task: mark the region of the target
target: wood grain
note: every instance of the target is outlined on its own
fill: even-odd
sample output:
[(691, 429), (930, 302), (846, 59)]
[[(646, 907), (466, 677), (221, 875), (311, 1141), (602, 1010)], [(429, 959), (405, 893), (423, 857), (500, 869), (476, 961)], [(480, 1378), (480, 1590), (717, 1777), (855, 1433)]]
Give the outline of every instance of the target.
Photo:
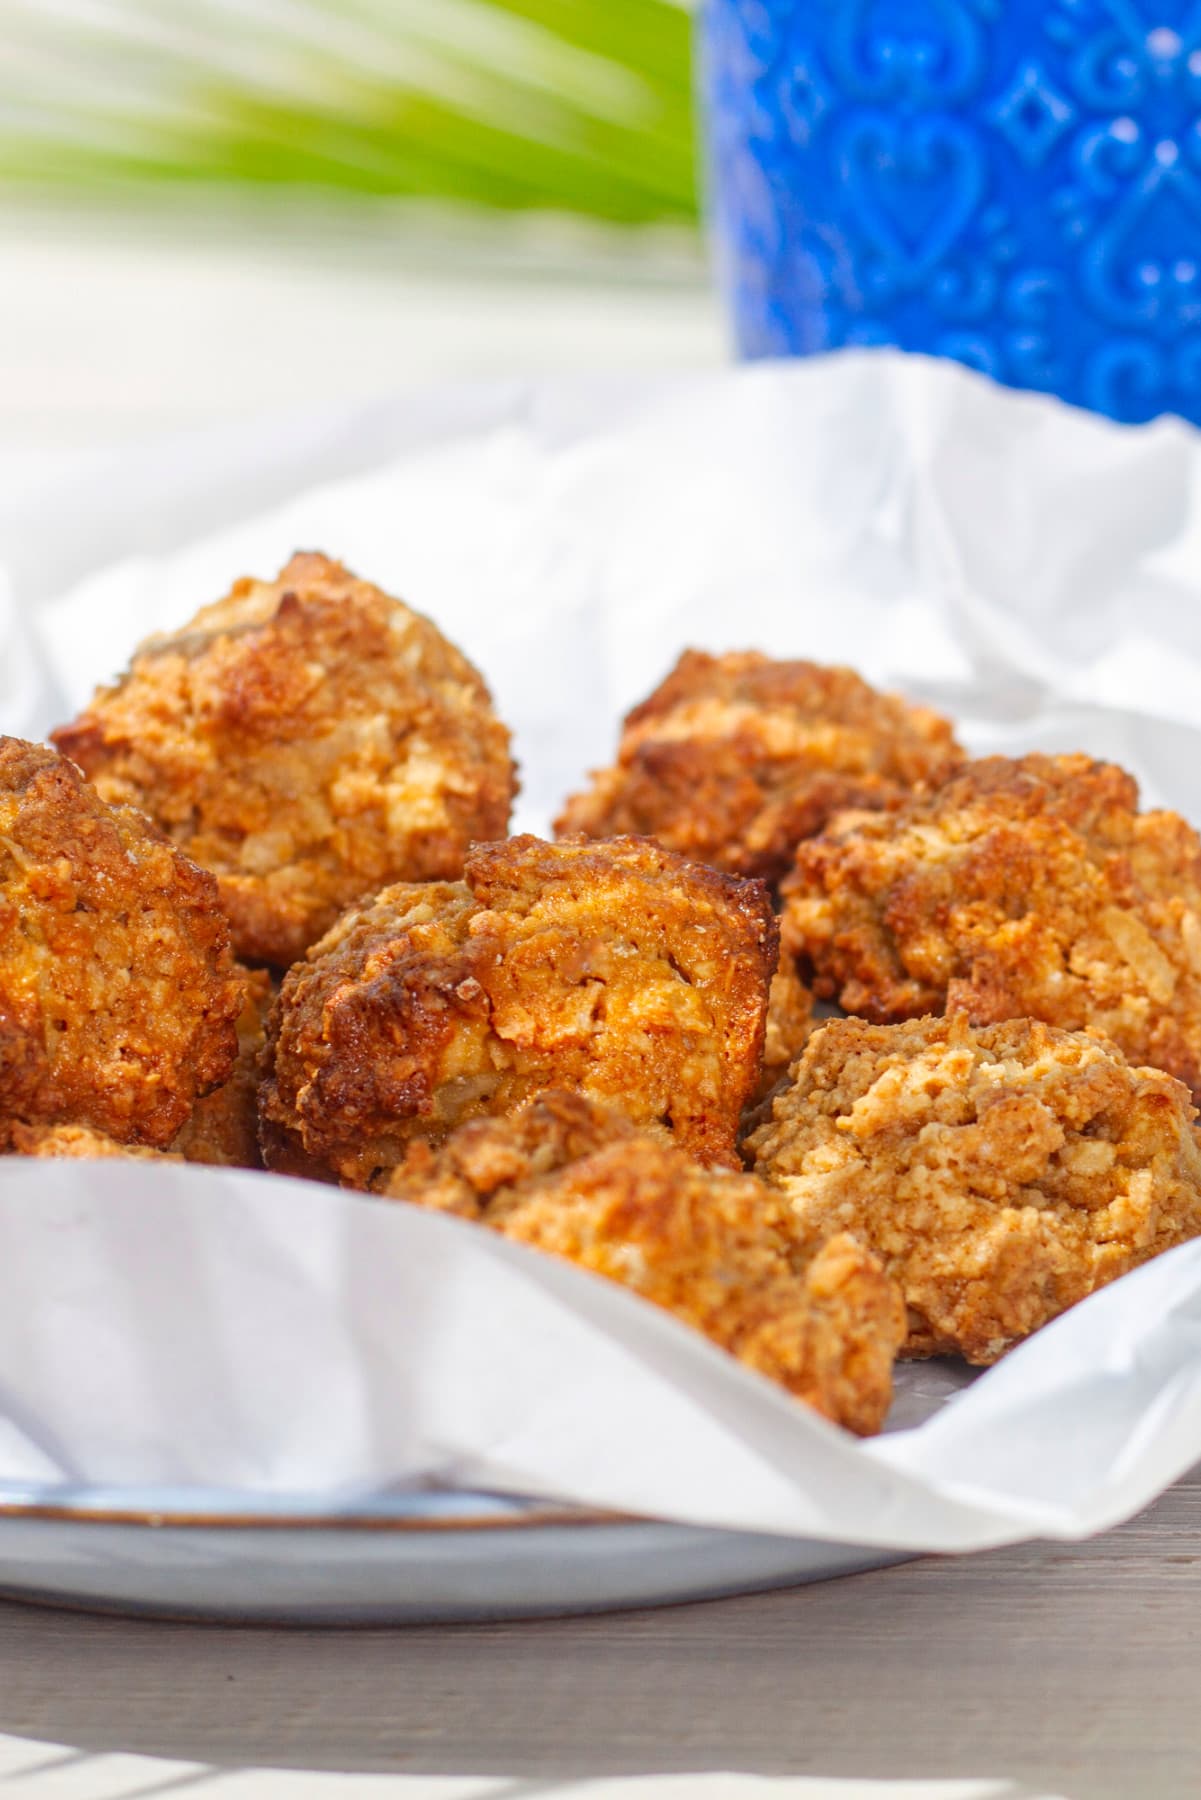
[(90, 1751), (128, 1751), (196, 1764), (506, 1776), (523, 1785), (557, 1778), (731, 1769), (767, 1774), (914, 1780), (994, 1778), (1000, 1800), (1055, 1794), (1074, 1800), (1189, 1800), (1201, 1791), (1201, 1468), (1136, 1521), (1087, 1546), (1037, 1545), (961, 1559), (931, 1560), (790, 1592), (661, 1611), (516, 1625), (325, 1633), (129, 1623), (9, 1606), (0, 1607), (0, 1732)]

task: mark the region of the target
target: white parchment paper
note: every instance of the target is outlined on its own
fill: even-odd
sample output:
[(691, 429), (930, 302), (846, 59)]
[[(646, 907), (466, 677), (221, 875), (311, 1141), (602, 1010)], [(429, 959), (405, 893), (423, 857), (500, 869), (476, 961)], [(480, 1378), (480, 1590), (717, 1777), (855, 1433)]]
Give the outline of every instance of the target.
[[(243, 571), (271, 575), (296, 547), (322, 547), (432, 615), (482, 667), (516, 736), (525, 782), (518, 824), (540, 830), (562, 796), (612, 750), (618, 718), (688, 644), (837, 659), (953, 710), (975, 748), (1085, 748), (1131, 766), (1147, 796), (1201, 819), (1201, 441), (1177, 424), (1125, 431), (1036, 397), (1007, 394), (952, 366), (879, 354), (647, 384), (500, 385), (218, 433), (152, 450), (0, 468), (0, 729), (38, 736), (80, 704), (146, 631), (179, 623)], [(1039, 1536), (1082, 1537), (1132, 1514), (1201, 1456), (1201, 1243), (1184, 1247), (1076, 1308), (915, 1427), (859, 1445), (662, 1314), (617, 1288), (455, 1221), (279, 1178), (165, 1166), (21, 1162), (0, 1162), (0, 1488), (31, 1493), (85, 1484), (206, 1487), (345, 1498), (413, 1482), (495, 1488), (716, 1524), (905, 1549), (963, 1550)]]

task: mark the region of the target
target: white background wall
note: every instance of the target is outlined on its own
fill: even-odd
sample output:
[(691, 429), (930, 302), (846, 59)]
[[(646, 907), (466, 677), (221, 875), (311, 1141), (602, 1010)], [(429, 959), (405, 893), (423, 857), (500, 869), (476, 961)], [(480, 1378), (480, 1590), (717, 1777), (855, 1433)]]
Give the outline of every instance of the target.
[(258, 224), (252, 218), (157, 218), (24, 207), (0, 213), (0, 447), (10, 451), (136, 439), (221, 419), (361, 398), (450, 377), (712, 365), (727, 355), (723, 321), (698, 255), (674, 242), (648, 242), (635, 249), (591, 237), (529, 243), (513, 232), (476, 232), (376, 214)]

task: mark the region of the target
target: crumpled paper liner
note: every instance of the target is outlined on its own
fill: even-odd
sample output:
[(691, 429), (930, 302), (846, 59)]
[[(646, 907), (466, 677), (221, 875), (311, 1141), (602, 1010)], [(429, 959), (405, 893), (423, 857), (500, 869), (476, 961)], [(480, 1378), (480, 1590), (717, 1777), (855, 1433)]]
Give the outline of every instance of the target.
[[(619, 717), (688, 643), (840, 660), (952, 710), (975, 749), (1086, 749), (1127, 763), (1147, 795), (1201, 819), (1201, 634), (1198, 440), (1177, 424), (1127, 432), (1037, 397), (1004, 393), (952, 365), (876, 353), (654, 384), (503, 384), (279, 425), (245, 427), (154, 450), (13, 469), (0, 508), (0, 728), (37, 736), (75, 709), (147, 631), (179, 623), (242, 572), (272, 574), (296, 547), (321, 547), (434, 616), (487, 674), (524, 763), (520, 826), (539, 830), (588, 766), (610, 758)], [(1130, 1516), (1201, 1456), (1201, 1242), (1172, 1253), (1079, 1306), (959, 1393), (954, 1369), (902, 1370), (900, 1413), (933, 1418), (864, 1444), (828, 1425), (673, 1320), (618, 1288), (457, 1221), (281, 1178), (170, 1166), (10, 1161), (0, 1163), (0, 1488), (27, 1496), (92, 1484), (322, 1494), (337, 1502), (414, 1481), (528, 1493), (640, 1513), (905, 1550), (966, 1550), (1039, 1536), (1082, 1537)]]

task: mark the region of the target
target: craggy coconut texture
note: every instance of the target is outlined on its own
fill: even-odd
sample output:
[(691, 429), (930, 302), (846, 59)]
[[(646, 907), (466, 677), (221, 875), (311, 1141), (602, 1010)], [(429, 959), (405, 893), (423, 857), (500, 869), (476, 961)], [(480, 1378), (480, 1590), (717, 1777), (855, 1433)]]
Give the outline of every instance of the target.
[(237, 1053), (236, 1020), (243, 1004), (242, 981), (234, 965), (214, 879), (178, 851), (136, 810), (106, 805), (70, 762), (46, 747), (0, 737), (0, 1124), (81, 1124), (125, 1143), (167, 1146), (186, 1119), (195, 1100), (228, 1077)]
[(768, 991), (778, 952), (778, 929), (763, 885), (721, 875), (640, 840), (551, 844), (520, 837), (471, 849), (461, 883), (395, 886), (347, 916), (286, 976), (269, 1029), (260, 1109), (267, 1166), (363, 1184), (402, 1159), (411, 1138), (442, 1139), (472, 1115), (506, 1113), (542, 1089), (562, 1086), (617, 1107), (642, 1126), (673, 1135), (702, 1161), (734, 1164), (739, 1113), (759, 1080)]
[(508, 740), (480, 674), (430, 621), (320, 554), (296, 554), (274, 583), (239, 579), (226, 599), (204, 609), (182, 631), (146, 640), (117, 686), (100, 690), (77, 720), (53, 734), (57, 745), (83, 768), (106, 799), (137, 805), (217, 879), (240, 957), (285, 968), (332, 925), (345, 906), (389, 883), (458, 877), (469, 841), (504, 835), (517, 782)]
[(756, 651), (713, 656), (689, 649), (655, 691), (625, 718), (615, 766), (594, 773), (592, 788), (568, 800), (556, 827), (560, 832), (601, 838), (622, 833), (647, 835), (679, 853), (737, 874), (777, 881), (790, 867), (794, 848), (841, 808), (887, 806), (901, 799), (918, 783), (941, 781), (963, 757), (948, 722), (935, 713), (876, 690), (849, 669), (770, 659)]
[(1072, 1031), (1095, 1026), (1136, 1063), (1151, 1063), (1177, 1076), (1201, 1099), (1201, 838), (1179, 815), (1166, 811), (1138, 812), (1138, 786), (1121, 768), (1080, 756), (1031, 755), (1016, 761), (998, 757), (972, 763), (936, 793), (915, 797), (892, 815), (845, 815), (798, 851), (795, 872), (784, 885), (784, 943), (820, 997), (880, 1022), (957, 1009), (979, 1024), (1029, 1016)]
[(881, 1026), (857, 1020), (835, 1020), (813, 1034), (787, 1088), (775, 1098), (771, 1119), (747, 1141), (751, 1167), (790, 1201), (802, 1232), (819, 1236), (849, 1230), (876, 1253), (902, 1288), (909, 1311), (908, 1356), (960, 1352), (972, 1363), (987, 1364), (1082, 1298), (1156, 1255), (1201, 1233), (1201, 1158), (1187, 1089), (1160, 1070), (1132, 1067), (1111, 1043), (1024, 1019), (974, 1029), (960, 1015)]

